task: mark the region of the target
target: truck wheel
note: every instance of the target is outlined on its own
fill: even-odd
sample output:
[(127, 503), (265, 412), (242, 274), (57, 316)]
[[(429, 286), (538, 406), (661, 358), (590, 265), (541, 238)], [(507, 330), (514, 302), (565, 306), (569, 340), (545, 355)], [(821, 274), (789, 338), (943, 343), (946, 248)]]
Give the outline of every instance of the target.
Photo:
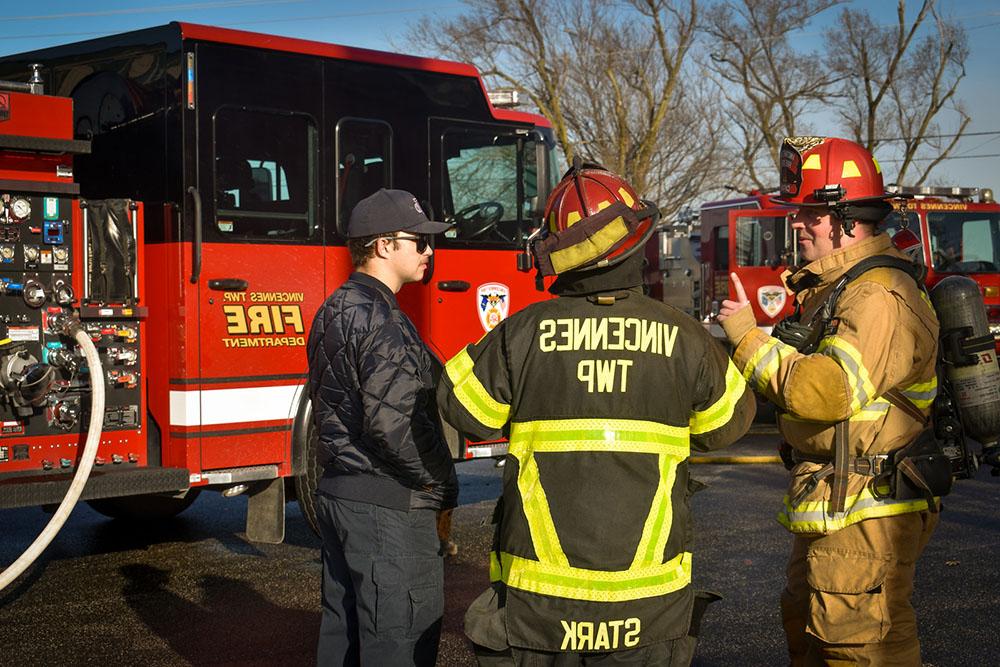
[(161, 520), (171, 518), (179, 514), (185, 510), (193, 503), (200, 493), (200, 489), (191, 489), (183, 498), (155, 494), (99, 499), (86, 501), (98, 513), (111, 518), (134, 521), (139, 520)]
[(309, 526), (317, 536), (321, 536), (316, 515), (316, 499), (315, 495), (322, 472), (317, 456), (318, 442), (318, 436), (313, 420), (309, 417), (306, 427), (306, 437), (302, 443), (303, 449), (302, 466), (303, 472), (294, 477), (294, 490), (302, 514)]

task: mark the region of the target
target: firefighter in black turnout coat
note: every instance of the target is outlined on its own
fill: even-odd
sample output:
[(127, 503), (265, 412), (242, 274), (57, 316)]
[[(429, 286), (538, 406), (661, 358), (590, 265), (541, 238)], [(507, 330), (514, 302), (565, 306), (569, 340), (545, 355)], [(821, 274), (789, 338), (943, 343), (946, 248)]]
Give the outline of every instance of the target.
[(444, 417), (459, 430), (485, 438), (507, 435), (510, 442), (491, 564), (492, 587), (475, 602), (466, 617), (466, 631), (475, 644), (481, 664), (549, 664), (600, 663), (603, 656), (615, 664), (688, 665), (695, 646), (689, 634), (696, 597), (691, 585), (688, 458), (690, 451), (728, 446), (746, 432), (755, 412), (753, 395), (722, 349), (690, 316), (642, 294), (642, 248), (655, 227), (657, 207), (641, 200), (622, 178), (598, 166), (575, 164), (554, 191), (546, 206), (547, 233), (531, 249), (541, 275), (558, 275), (550, 290), (560, 298), (535, 304), (506, 319), (476, 344), (469, 345), (448, 362), (437, 395)]

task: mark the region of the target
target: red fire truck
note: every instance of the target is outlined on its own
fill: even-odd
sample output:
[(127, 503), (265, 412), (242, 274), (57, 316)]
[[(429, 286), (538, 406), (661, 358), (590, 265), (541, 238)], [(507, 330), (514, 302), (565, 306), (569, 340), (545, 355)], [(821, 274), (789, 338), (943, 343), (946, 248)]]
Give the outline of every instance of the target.
[(978, 283), (983, 293), (990, 330), (997, 340), (997, 348), (1000, 352), (1000, 206), (995, 201), (990, 188), (939, 187), (901, 188), (895, 190), (912, 197), (886, 220), (885, 226), (897, 246), (902, 248), (927, 267), (926, 285), (931, 288), (947, 276), (958, 274), (968, 276)]
[[(777, 205), (766, 195), (753, 191), (747, 197), (706, 203), (700, 209), (702, 286), (697, 315), (704, 317), (712, 312), (712, 303), (729, 298), (729, 272), (736, 272), (744, 285), (759, 326), (767, 330), (791, 312), (793, 305), (780, 280), (781, 272), (798, 262), (798, 247), (789, 219), (790, 208)], [(997, 339), (1000, 352), (1000, 209), (990, 189), (938, 187), (918, 188), (899, 187), (893, 191), (910, 196), (881, 226), (893, 237), (895, 243), (927, 267), (926, 284), (930, 289), (948, 275), (961, 274), (974, 279), (982, 289), (992, 332)], [(712, 330), (721, 337), (721, 327), (711, 323)]]
[[(789, 214), (794, 209), (776, 205), (769, 196), (753, 190), (746, 197), (704, 203), (700, 209), (701, 285), (700, 296), (695, 315), (704, 318), (713, 312), (713, 306), (730, 296), (730, 273), (735, 272), (740, 276), (758, 324), (768, 332), (781, 319), (791, 313), (793, 304), (779, 278), (787, 266), (797, 261), (797, 245), (790, 227)], [(709, 324), (714, 335), (725, 338), (718, 324)]]
[[(547, 296), (535, 289), (533, 276), (516, 271), (516, 256), (534, 227), (555, 176), (553, 135), (543, 117), (492, 107), (476, 69), (462, 64), (182, 23), (173, 24), (0, 59), (0, 80), (25, 81), (38, 62), (31, 89), (51, 93), (0, 92), (0, 318), (9, 332), (0, 352), (0, 507), (53, 504), (65, 495), (87, 433), (92, 376), (71, 339), (49, 320), (78, 315), (100, 354), (107, 387), (99, 451), (82, 498), (109, 516), (169, 515), (182, 510), (205, 488), (249, 495), (247, 533), (252, 541), (282, 541), (287, 482), (313, 526), (312, 492), (317, 480), (304, 344), (317, 306), (352, 272), (343, 230), (354, 203), (383, 186), (413, 191), (433, 217), (456, 223), (437, 243), (431, 272), (399, 293), (399, 301), (442, 361), (515, 310)], [(454, 433), (450, 443), (456, 458), (493, 455), (502, 445), (473, 445)]]

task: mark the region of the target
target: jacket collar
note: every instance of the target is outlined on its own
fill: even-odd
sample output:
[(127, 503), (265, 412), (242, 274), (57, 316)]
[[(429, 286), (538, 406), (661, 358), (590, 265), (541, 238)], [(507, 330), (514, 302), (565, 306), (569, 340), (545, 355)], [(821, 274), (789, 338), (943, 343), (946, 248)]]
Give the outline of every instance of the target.
[(355, 271), (349, 276), (349, 280), (374, 289), (382, 294), (393, 308), (398, 308), (398, 303), (392, 290), (386, 285), (378, 279), (361, 272)]
[(868, 257), (882, 254), (906, 258), (903, 254), (896, 250), (887, 234), (882, 233), (863, 240), (848, 247), (837, 250), (830, 254), (808, 264), (788, 277), (787, 284), (792, 291), (797, 293), (807, 289), (821, 288), (831, 284), (844, 274), (848, 269), (859, 261)]
[(591, 294), (604, 293), (638, 289), (642, 284), (642, 261), (644, 257), (641, 252), (637, 252), (622, 262), (613, 266), (583, 271), (570, 271), (559, 275), (550, 287), (549, 292), (558, 296), (583, 296)]

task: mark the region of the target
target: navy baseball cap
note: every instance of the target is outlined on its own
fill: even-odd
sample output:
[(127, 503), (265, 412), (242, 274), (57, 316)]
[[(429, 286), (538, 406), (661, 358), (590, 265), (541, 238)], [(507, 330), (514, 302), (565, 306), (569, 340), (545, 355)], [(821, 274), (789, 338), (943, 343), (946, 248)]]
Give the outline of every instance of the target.
[(349, 238), (355, 238), (379, 235), (400, 231), (416, 234), (438, 234), (450, 228), (450, 224), (429, 220), (415, 196), (405, 191), (384, 188), (357, 203), (350, 216), (347, 229)]

